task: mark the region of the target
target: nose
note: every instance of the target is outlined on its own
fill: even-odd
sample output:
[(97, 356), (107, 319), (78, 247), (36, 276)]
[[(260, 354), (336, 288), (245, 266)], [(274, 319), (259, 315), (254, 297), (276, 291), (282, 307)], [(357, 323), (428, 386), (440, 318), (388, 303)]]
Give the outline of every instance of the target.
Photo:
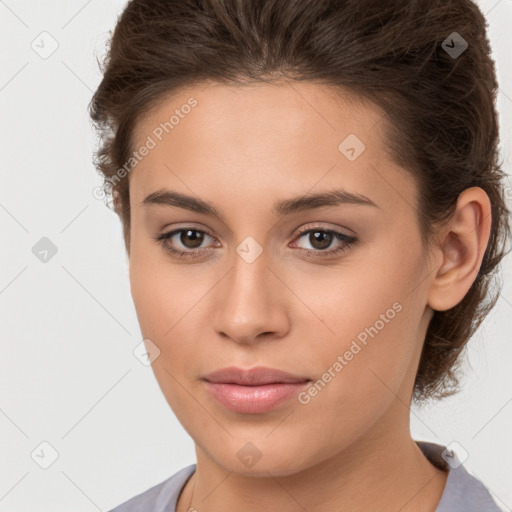
[(241, 344), (251, 344), (264, 340), (278, 339), (286, 335), (290, 327), (287, 306), (290, 293), (268, 265), (268, 260), (264, 251), (256, 260), (249, 263), (235, 253), (232, 267), (222, 281), (222, 285), (216, 287), (215, 323), (216, 332)]

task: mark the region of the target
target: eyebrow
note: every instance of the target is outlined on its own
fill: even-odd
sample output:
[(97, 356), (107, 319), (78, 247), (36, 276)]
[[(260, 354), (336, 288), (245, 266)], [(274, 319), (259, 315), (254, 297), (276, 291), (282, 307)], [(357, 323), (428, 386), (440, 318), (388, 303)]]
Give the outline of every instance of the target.
[[(294, 198), (278, 201), (273, 206), (272, 213), (281, 216), (285, 216), (294, 213), (329, 206), (335, 206), (343, 204), (363, 205), (379, 208), (379, 206), (366, 196), (341, 189), (314, 194), (306, 194)], [(207, 201), (170, 190), (165, 189), (161, 189), (151, 193), (141, 202), (141, 206), (156, 205), (174, 206), (192, 211), (201, 214), (215, 216), (222, 219), (223, 215), (214, 205)]]

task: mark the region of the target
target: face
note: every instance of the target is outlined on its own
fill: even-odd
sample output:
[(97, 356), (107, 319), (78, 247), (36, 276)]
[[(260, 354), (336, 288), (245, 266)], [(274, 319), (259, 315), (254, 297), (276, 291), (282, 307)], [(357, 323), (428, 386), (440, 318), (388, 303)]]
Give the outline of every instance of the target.
[[(420, 236), (416, 207), (417, 191), (413, 177), (390, 161), (384, 144), (382, 112), (376, 107), (317, 83), (280, 83), (237, 87), (210, 83), (179, 90), (139, 121), (134, 134), (134, 148), (151, 147), (129, 175), (131, 219), (130, 268), (131, 291), (141, 329), (150, 353), (158, 354), (151, 365), (166, 400), (203, 455), (226, 470), (256, 475), (285, 475), (314, 466), (364, 441), (385, 442), (408, 426), (410, 396), (429, 317), (426, 286), (427, 264)], [(245, 369), (262, 366), (282, 370), (310, 382), (292, 385), (289, 398), (249, 410), (228, 396), (229, 407), (220, 403), (203, 377), (216, 370), (233, 366)], [(278, 385), (266, 392), (275, 398), (285, 387)], [(175, 194), (191, 197), (190, 201), (178, 201)], [(246, 463), (248, 453), (257, 463)]]

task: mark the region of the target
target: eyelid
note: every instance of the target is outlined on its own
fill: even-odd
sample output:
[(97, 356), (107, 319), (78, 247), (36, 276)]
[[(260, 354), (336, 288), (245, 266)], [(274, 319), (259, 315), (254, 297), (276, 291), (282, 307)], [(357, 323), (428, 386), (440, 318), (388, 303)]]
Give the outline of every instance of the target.
[[(316, 222), (318, 223), (312, 222), (304, 225), (295, 232), (294, 238), (303, 234), (306, 232), (316, 229), (320, 231), (332, 232), (336, 232), (341, 234), (347, 237), (356, 237), (356, 233), (352, 230), (346, 227), (334, 226), (330, 227), (328, 223)], [(339, 230), (345, 230), (350, 233), (344, 233)]]
[[(211, 238), (218, 243), (217, 237), (212, 234), (208, 229), (201, 227), (199, 228), (190, 224), (185, 226), (180, 226), (173, 228), (168, 231), (164, 230), (159, 234), (153, 237), (155, 240), (165, 242), (165, 240), (170, 239), (178, 234), (189, 230), (194, 231), (205, 234)], [(206, 248), (201, 248), (197, 250), (202, 250)], [(191, 249), (187, 252), (193, 252)]]

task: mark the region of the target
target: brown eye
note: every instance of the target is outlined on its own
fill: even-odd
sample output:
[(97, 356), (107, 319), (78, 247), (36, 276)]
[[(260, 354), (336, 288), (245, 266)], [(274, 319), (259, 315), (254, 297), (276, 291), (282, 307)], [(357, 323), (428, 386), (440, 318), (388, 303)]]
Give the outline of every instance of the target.
[(192, 228), (184, 228), (174, 230), (168, 233), (164, 233), (156, 236), (154, 239), (161, 244), (166, 251), (172, 255), (180, 257), (197, 257), (200, 255), (211, 250), (207, 247), (203, 247), (203, 243), (206, 238), (210, 238), (215, 244), (216, 240), (211, 236), (203, 231)]
[(309, 241), (314, 248), (320, 250), (327, 249), (331, 244), (334, 237), (332, 233), (318, 230), (320, 231), (311, 231), (309, 234)]
[[(347, 235), (334, 230), (326, 229), (317, 227), (312, 229), (302, 231), (297, 237), (293, 245), (294, 247), (298, 247), (314, 257), (327, 257), (336, 255), (351, 248), (357, 241), (356, 237)], [(305, 240), (309, 244), (311, 248), (305, 247), (301, 247), (301, 240)]]
[(180, 241), (186, 248), (193, 249), (200, 247), (204, 239), (204, 235), (201, 231), (195, 230), (182, 230), (179, 239)]

